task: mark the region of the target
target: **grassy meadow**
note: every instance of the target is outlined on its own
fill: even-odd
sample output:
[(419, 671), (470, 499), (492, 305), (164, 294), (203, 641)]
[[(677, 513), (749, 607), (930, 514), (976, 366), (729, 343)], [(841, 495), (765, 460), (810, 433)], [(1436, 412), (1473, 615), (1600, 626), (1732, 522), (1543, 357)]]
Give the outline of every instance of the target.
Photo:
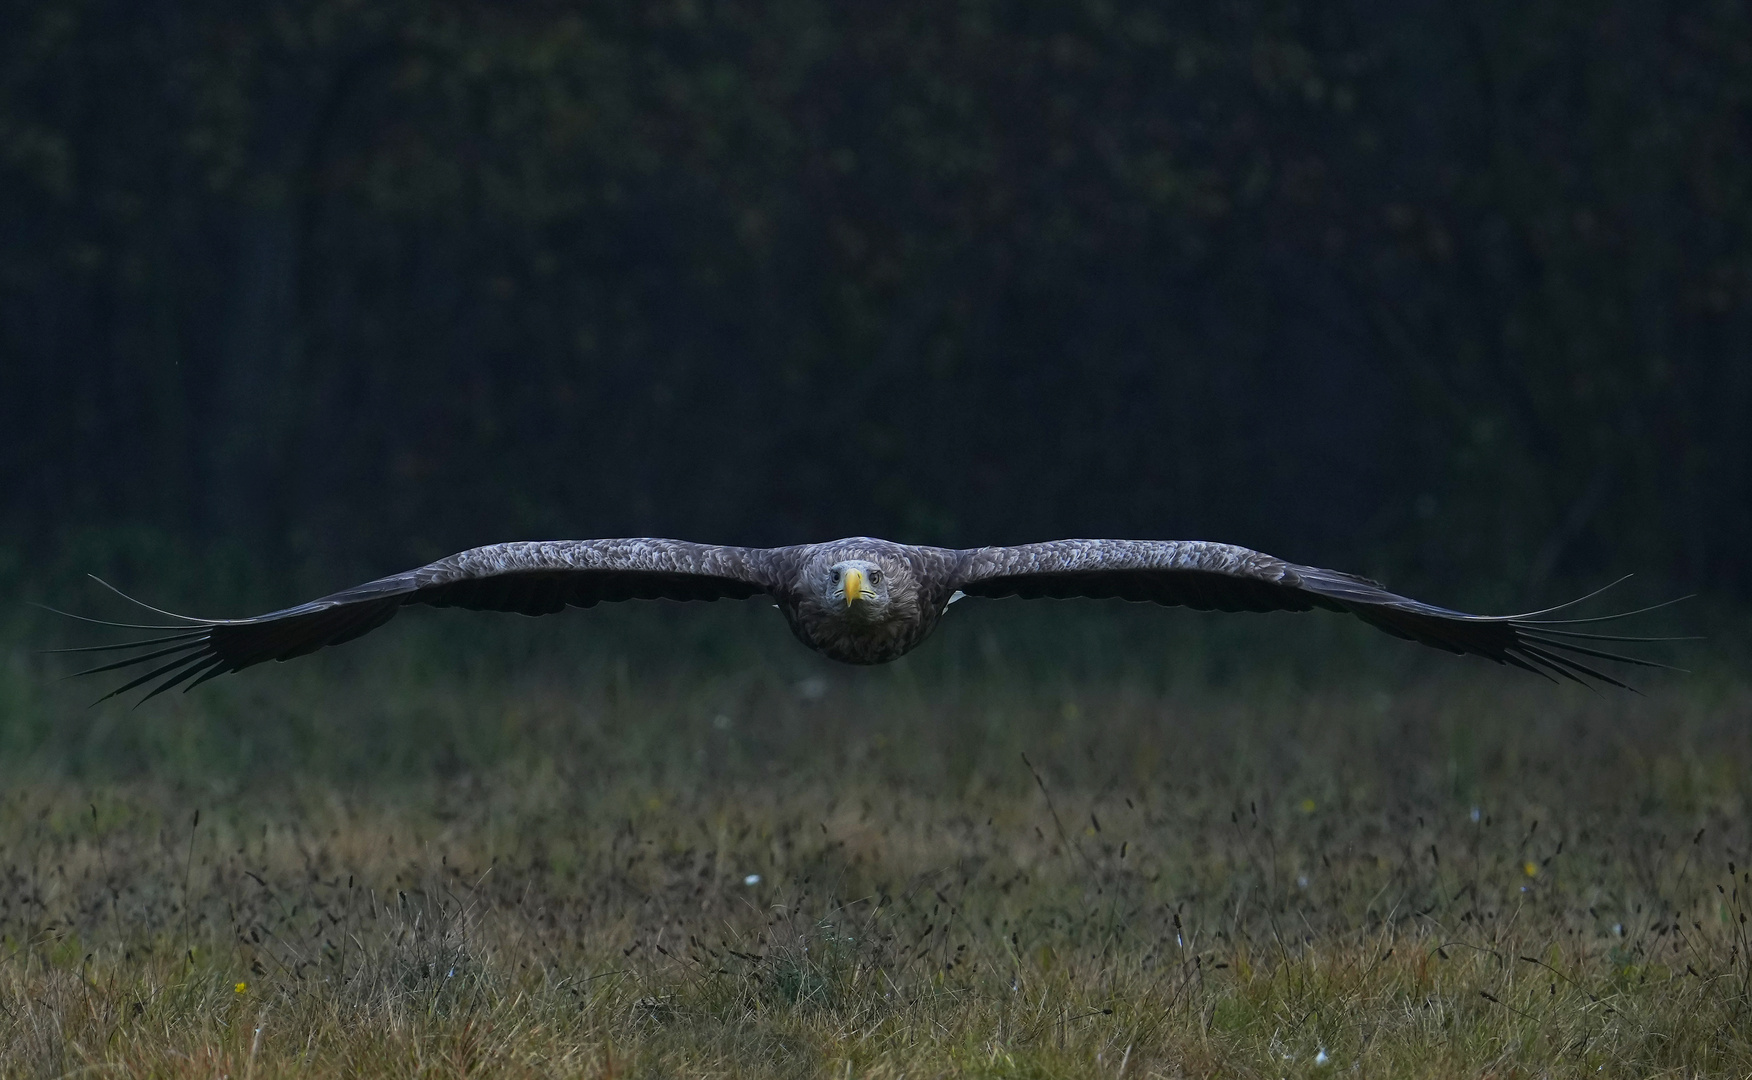
[(602, 609), (547, 619), (413, 612), (368, 639), (288, 665), (271, 665), (147, 703), (87, 703), (117, 682), (52, 681), (71, 666), (30, 649), (99, 639), (45, 619), (14, 626), (0, 679), (0, 1073), (9, 1076), (1259, 1076), (1718, 1076), (1751, 1074), (1752, 693), (1731, 634), (1685, 650), (1693, 675), (1639, 677), (1642, 695), (1589, 691), (1424, 651), (1328, 615), (1207, 617), (1120, 605), (967, 603), (918, 654), (880, 670), (841, 668), (807, 654), (761, 604)]

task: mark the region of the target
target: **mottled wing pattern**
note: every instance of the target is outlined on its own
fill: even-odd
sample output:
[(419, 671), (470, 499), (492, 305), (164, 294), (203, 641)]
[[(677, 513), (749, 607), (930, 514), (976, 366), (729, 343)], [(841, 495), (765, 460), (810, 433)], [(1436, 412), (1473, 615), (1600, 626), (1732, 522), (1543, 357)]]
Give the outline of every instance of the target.
[(1289, 564), (1255, 551), (1230, 545), (1191, 541), (1063, 540), (1018, 546), (971, 549), (961, 553), (956, 587), (971, 596), (1042, 598), (1117, 598), (1223, 611), (1308, 610), (1315, 606), (1338, 607), (1336, 603), (1284, 586)]
[(1598, 646), (1603, 643), (1657, 640), (1586, 633), (1572, 629), (1575, 624), (1600, 620), (1542, 619), (1558, 609), (1518, 616), (1476, 616), (1420, 602), (1391, 592), (1375, 581), (1346, 573), (1295, 564), (1243, 547), (1198, 541), (1068, 540), (1018, 546), (963, 550), (955, 586), (970, 596), (1071, 597), (1117, 598), (1220, 611), (1306, 611), (1317, 607), (1351, 613), (1390, 634), (1455, 653), (1476, 655), (1541, 674), (1579, 681), (1593, 679), (1622, 688), (1625, 684), (1578, 659), (1584, 657), (1655, 667), (1664, 665), (1605, 651)]
[(604, 602), (637, 599), (706, 600), (746, 598), (768, 590), (778, 581), (789, 549), (747, 549), (643, 538), (639, 539), (508, 543), (471, 549), (414, 570), (372, 581), (287, 609), (241, 620), (200, 620), (164, 613), (177, 622), (135, 627), (168, 631), (164, 636), (76, 651), (146, 650), (80, 674), (158, 664), (107, 697), (152, 683), (148, 698), (187, 682), (187, 689), (214, 677), (269, 660), (286, 660), (353, 639), (389, 621), (403, 605), (418, 604), (541, 615)]

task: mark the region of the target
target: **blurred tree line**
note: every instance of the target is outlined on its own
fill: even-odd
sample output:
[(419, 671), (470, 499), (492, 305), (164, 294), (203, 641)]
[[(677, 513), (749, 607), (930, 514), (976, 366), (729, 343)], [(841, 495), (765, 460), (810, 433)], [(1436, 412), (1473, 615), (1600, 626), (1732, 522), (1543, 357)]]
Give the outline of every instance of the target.
[(1752, 10), (1740, 2), (1472, 0), (1378, 4), (747, 0), (574, 4), (408, 0), (49, 0), (0, 7), (0, 524), (25, 560), (106, 531), (141, 530), (199, 549), (224, 541), (291, 567), (374, 573), (496, 539), (650, 533), (780, 544), (861, 531), (953, 545), (1066, 535), (1209, 536), (1428, 584), (1484, 577), (1519, 595), (1566, 577), (1633, 568), (1744, 595), (1752, 584)]

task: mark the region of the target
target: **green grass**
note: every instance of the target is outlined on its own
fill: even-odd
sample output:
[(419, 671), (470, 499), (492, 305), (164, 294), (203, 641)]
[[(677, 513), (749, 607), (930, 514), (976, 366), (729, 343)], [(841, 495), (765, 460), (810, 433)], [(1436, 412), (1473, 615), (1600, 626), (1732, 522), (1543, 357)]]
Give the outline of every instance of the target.
[[(0, 682), (0, 1072), (9, 1075), (433, 1075), (1556, 1076), (1743, 1075), (1752, 1070), (1752, 978), (1743, 913), (1752, 883), (1752, 693), (1727, 645), (1701, 646), (1699, 675), (1641, 680), (1647, 696), (1586, 692), (1418, 651), (1326, 617), (1204, 619), (1122, 607), (991, 605), (962, 612), (915, 658), (869, 672), (816, 662), (759, 607), (596, 612), (555, 620), (415, 618), (341, 651), (249, 673), (144, 706), (84, 706), (102, 687), (48, 681), (57, 668), (14, 648)], [(35, 623), (13, 632), (20, 643), (60, 631)]]

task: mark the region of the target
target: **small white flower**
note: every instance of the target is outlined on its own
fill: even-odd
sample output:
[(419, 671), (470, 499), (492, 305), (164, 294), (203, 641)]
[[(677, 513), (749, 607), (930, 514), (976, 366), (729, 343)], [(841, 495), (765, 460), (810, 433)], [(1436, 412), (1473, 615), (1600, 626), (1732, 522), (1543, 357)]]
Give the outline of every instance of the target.
[(752, 873), (745, 876), (743, 882), (745, 886), (754, 886), (759, 884), (762, 880), (762, 876), (756, 873)]
[(1614, 923), (1611, 929), (1614, 936), (1622, 936), (1624, 931), (1623, 928), (1622, 923)]
[(1318, 1050), (1313, 1062), (1317, 1066), (1324, 1066), (1328, 1064), (1330, 1059), (1325, 1050), (1322, 1048)]
[(1470, 820), (1477, 823), (1481, 818), (1481, 811), (1479, 807), (1473, 806), (1470, 811)]
[(1309, 878), (1305, 875), (1300, 875), (1297, 879), (1297, 886), (1305, 891), (1309, 886)]

